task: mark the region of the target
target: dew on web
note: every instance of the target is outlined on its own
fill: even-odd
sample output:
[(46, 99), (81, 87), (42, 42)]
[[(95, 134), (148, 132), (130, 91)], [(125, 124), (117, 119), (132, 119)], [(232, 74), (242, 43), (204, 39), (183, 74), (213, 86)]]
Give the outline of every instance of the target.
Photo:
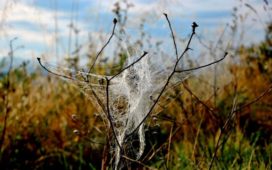
[[(192, 33), (184, 50), (179, 56), (175, 41), (171, 24), (166, 14), (164, 14), (169, 25), (174, 44), (175, 54), (159, 54), (155, 51), (150, 50), (142, 55), (140, 51), (134, 46), (129, 46), (129, 49), (124, 43), (124, 47), (118, 47), (126, 50), (122, 51), (127, 54), (125, 64), (116, 74), (110, 75), (100, 75), (91, 72), (99, 56), (103, 50), (109, 43), (113, 36), (117, 21), (115, 18), (112, 34), (107, 42), (98, 53), (91, 67), (89, 72), (77, 71), (57, 66), (53, 66), (49, 64), (41, 64), (40, 57), (38, 60), (41, 66), (48, 72), (65, 79), (77, 87), (90, 99), (91, 103), (95, 105), (98, 113), (102, 113), (100, 116), (108, 123), (114, 139), (110, 141), (115, 160), (115, 169), (118, 169), (119, 163), (122, 158), (123, 154), (127, 155), (132, 159), (140, 159), (144, 152), (145, 148), (145, 124), (147, 117), (156, 111), (156, 107), (161, 107), (162, 109), (178, 95), (173, 89), (180, 85), (181, 82), (189, 76), (192, 71), (212, 65), (222, 61), (227, 55), (227, 51), (222, 58), (211, 63), (193, 68), (183, 69), (183, 57), (185, 53), (191, 49), (190, 44), (196, 29), (198, 26), (194, 21), (192, 25)], [(74, 131), (75, 134), (80, 131)], [(175, 56), (176, 58), (170, 57)], [(122, 41), (126, 43), (127, 41)]]
[[(129, 155), (135, 159), (139, 159), (144, 152), (145, 144), (145, 139), (144, 122), (136, 129), (148, 113), (159, 93), (167, 80), (167, 78), (172, 71), (174, 62), (165, 61), (164, 56), (159, 56), (149, 52), (144, 58), (114, 78), (110, 83), (108, 88), (109, 92), (108, 100), (109, 110), (113, 126), (113, 130), (115, 131), (118, 142), (121, 146)], [(44, 65), (53, 72), (58, 74), (67, 76), (68, 78), (61, 76), (66, 80), (74, 85), (82, 91), (98, 109), (99, 114), (105, 112), (101, 115), (104, 119), (108, 119), (106, 105), (107, 105), (106, 90), (106, 78), (110, 79), (112, 77), (110, 76), (99, 75), (91, 73), (87, 73), (80, 71), (76, 71), (66, 68), (58, 66), (54, 66), (44, 62)], [(173, 78), (169, 86), (170, 87), (183, 80), (187, 77), (187, 73), (181, 76)], [(118, 164), (121, 156), (121, 149), (115, 143), (115, 163)], [(129, 55), (128, 60), (126, 65), (129, 65), (139, 58), (139, 55)], [(136, 130), (133, 136), (129, 135)]]

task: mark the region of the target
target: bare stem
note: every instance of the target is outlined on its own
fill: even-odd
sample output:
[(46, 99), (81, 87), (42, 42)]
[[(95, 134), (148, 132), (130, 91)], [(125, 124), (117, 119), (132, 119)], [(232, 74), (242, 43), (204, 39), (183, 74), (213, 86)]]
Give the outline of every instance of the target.
[(117, 20), (118, 19), (114, 18), (113, 23), (114, 24), (113, 27), (111, 35), (108, 40), (97, 54), (93, 63), (90, 68), (88, 73), (90, 73), (95, 65), (98, 58), (106, 47), (110, 42), (115, 32), (116, 24), (117, 24)]
[(180, 70), (176, 70), (175, 72), (180, 73), (185, 72), (192, 71), (207, 67), (217, 63), (225, 59), (225, 58), (228, 54), (229, 53), (225, 52), (224, 56), (221, 58), (215, 61), (205, 65), (200, 66), (193, 68)]
[(3, 144), (4, 144), (5, 136), (6, 134), (7, 122), (9, 115), (10, 111), (9, 106), (9, 95), (11, 80), (10, 75), (12, 70), (13, 62), (14, 49), (13, 48), (13, 41), (14, 41), (18, 38), (12, 38), (14, 39), (10, 40), (10, 45), (9, 43), (10, 49), (9, 55), (10, 59), (10, 63), (7, 75), (7, 90), (4, 98), (5, 108), (5, 112), (3, 128), (0, 140), (0, 152), (1, 152)]
[(137, 63), (144, 57), (148, 54), (145, 50), (144, 53), (140, 58), (139, 58), (129, 65), (124, 68), (118, 73), (111, 77), (109, 80), (111, 80), (119, 75), (123, 72), (128, 69), (132, 66)]
[(113, 132), (114, 137), (118, 146), (120, 149), (121, 150), (122, 150), (121, 146), (118, 140), (114, 127), (112, 120), (111, 113), (110, 115), (109, 100), (109, 89), (110, 81), (107, 77), (106, 79), (106, 103), (107, 113), (108, 119), (110, 123), (110, 126)]
[(210, 116), (216, 119), (216, 113), (212, 110), (214, 109), (212, 109), (200, 99), (197, 95), (193, 93), (191, 89), (184, 83), (182, 83), (184, 88), (199, 102), (200, 103), (207, 109)]
[(43, 65), (41, 61), (41, 58), (38, 57), (37, 59), (41, 67), (47, 71), (48, 72), (56, 76), (62, 77), (67, 79), (74, 80), (73, 78), (68, 76), (56, 73), (50, 70)]
[(164, 17), (165, 16), (168, 23), (170, 29), (173, 42), (175, 51), (176, 58), (178, 61), (178, 52), (176, 43), (174, 34), (171, 23), (166, 13), (164, 13)]
[(270, 84), (267, 89), (256, 98), (253, 100), (247, 103), (236, 109), (233, 108), (231, 112), (228, 116), (227, 119), (224, 124), (220, 132), (219, 137), (216, 144), (214, 153), (213, 154), (212, 159), (209, 166), (209, 170), (212, 168), (214, 160), (215, 160), (217, 152), (219, 148), (219, 144), (221, 139), (223, 135), (223, 134), (229, 126), (228, 126), (231, 122), (231, 121), (234, 117), (236, 113), (237, 112), (248, 106), (249, 106), (257, 102), (266, 95), (270, 93), (272, 90), (272, 84)]
[[(142, 120), (137, 126), (129, 135), (129, 136), (136, 132), (138, 128), (142, 125), (151, 113), (155, 107), (158, 103), (162, 95), (166, 89), (166, 88), (170, 82), (171, 79), (176, 72), (176, 69), (181, 59), (186, 53), (190, 48), (190, 46), (189, 48), (192, 39), (195, 34), (195, 30), (198, 25), (194, 22), (193, 21), (192, 28), (192, 32), (188, 42), (182, 54), (180, 55), (175, 63), (174, 67), (172, 71), (168, 77), (166, 82), (162, 88), (158, 96), (151, 107), (148, 112)], [(170, 21), (169, 22), (170, 24)]]

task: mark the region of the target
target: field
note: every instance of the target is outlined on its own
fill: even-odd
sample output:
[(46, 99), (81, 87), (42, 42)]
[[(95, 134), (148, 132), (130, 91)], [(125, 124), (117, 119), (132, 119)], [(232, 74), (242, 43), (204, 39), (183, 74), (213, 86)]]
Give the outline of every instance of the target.
[[(265, 35), (260, 42), (252, 44), (229, 45), (225, 52), (225, 37), (239, 37), (234, 24), (232, 30), (211, 45), (201, 40), (196, 23), (188, 25), (189, 35), (179, 41), (174, 29), (174, 25), (169, 14), (161, 14), (167, 27), (165, 32), (169, 39), (171, 50), (166, 56), (172, 56), (173, 63), (170, 68), (154, 64), (152, 68), (147, 66), (149, 54), (142, 54), (141, 44), (148, 38), (152, 44), (153, 40), (143, 33), (143, 37), (138, 37), (136, 41), (131, 42), (127, 49), (119, 48), (113, 51), (117, 57), (113, 60), (105, 58), (104, 52), (112, 43), (119, 46), (118, 41), (112, 41), (110, 36), (125, 28), (123, 12), (117, 7), (113, 12), (115, 18), (107, 32), (113, 32), (105, 39), (100, 39), (103, 45), (90, 48), (88, 52), (89, 57), (86, 65), (90, 70), (81, 72), (80, 57), (77, 53), (72, 57), (64, 59), (57, 67), (46, 63), (43, 58), (33, 61), (37, 65), (32, 67), (32, 62), (24, 61), (19, 65), (15, 65), (16, 55), (15, 39), (8, 41), (10, 47), (8, 55), (0, 60), (0, 169), (152, 169), (272, 169), (272, 20), (266, 21), (264, 29)], [(122, 83), (119, 88), (119, 81), (127, 80), (131, 76), (138, 77), (137, 81), (130, 79), (132, 99), (126, 99)], [(196, 64), (195, 58), (190, 58), (191, 49), (199, 52), (199, 56), (204, 55), (198, 50), (199, 45), (205, 50), (204, 52), (210, 59)], [(140, 54), (130, 62), (126, 50), (134, 54), (134, 47), (140, 50)], [(163, 62), (163, 47), (157, 44), (155, 57), (162, 56)], [(137, 96), (134, 90), (139, 87), (148, 89)], [(271, 5), (265, 0), (263, 5), (270, 9), (266, 12), (271, 14)], [(247, 4), (248, 9), (253, 13), (258, 12), (253, 6)], [(179, 61), (186, 65), (185, 69), (179, 70)], [(97, 75), (110, 75), (115, 77), (104, 77), (98, 80)], [(64, 70), (65, 66), (80, 72), (75, 72)], [(235, 15), (236, 9), (233, 15), (234, 23), (240, 19)], [(139, 107), (136, 113), (130, 111), (134, 106)], [(145, 71), (146, 67), (151, 70), (155, 68), (156, 73)], [(181, 48), (174, 45), (175, 39), (178, 45), (183, 44)], [(124, 26), (115, 29), (119, 24)], [(141, 103), (133, 103), (139, 99)], [(132, 117), (124, 117), (130, 113)], [(161, 74), (160, 70), (167, 70)], [(121, 139), (124, 131), (125, 137)]]

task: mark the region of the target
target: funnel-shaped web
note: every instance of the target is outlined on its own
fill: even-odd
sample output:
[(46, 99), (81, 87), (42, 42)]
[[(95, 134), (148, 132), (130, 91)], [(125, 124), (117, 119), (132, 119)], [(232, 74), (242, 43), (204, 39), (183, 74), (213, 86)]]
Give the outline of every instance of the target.
[[(115, 169), (118, 166), (123, 149), (126, 153), (131, 152), (130, 156), (134, 159), (139, 159), (143, 154), (145, 147), (145, 137), (144, 124), (143, 120), (147, 115), (166, 82), (173, 69), (175, 62), (174, 58), (172, 60), (165, 56), (160, 56), (155, 53), (149, 52), (147, 55), (117, 76), (112, 79), (112, 76), (105, 76), (72, 70), (44, 63), (45, 66), (54, 73), (60, 75), (80, 88), (84, 94), (91, 99), (92, 103), (97, 105), (100, 110), (105, 113), (100, 116), (104, 117), (110, 124), (108, 114), (109, 112), (112, 125), (112, 129), (116, 135), (115, 144), (113, 145), (115, 154)], [(126, 65), (129, 65), (137, 60), (141, 55), (137, 54), (137, 52), (131, 53), (127, 52), (128, 55)], [(179, 74), (172, 78), (171, 83), (172, 85), (184, 79), (188, 74)], [(139, 142), (136, 148), (130, 148), (135, 146), (131, 144), (135, 140)], [(106, 79), (111, 79), (107, 90)], [(134, 133), (133, 137), (129, 134)], [(109, 106), (109, 110), (107, 110), (107, 105)]]
[[(121, 154), (127, 155), (133, 159), (139, 159), (144, 152), (145, 146), (145, 138), (144, 123), (147, 116), (151, 114), (159, 100), (167, 89), (167, 87), (183, 80), (186, 76), (186, 74), (180, 73), (175, 76), (173, 75), (179, 68), (180, 62), (183, 56), (188, 49), (193, 35), (194, 36), (196, 24), (192, 26), (192, 34), (185, 50), (179, 58), (178, 55), (173, 33), (171, 26), (166, 14), (165, 15), (171, 31), (176, 51), (176, 60), (166, 55), (159, 55), (155, 52), (144, 53), (140, 58), (138, 53), (127, 48), (127, 66), (117, 74), (110, 76), (103, 76), (90, 73), (92, 70), (99, 55), (102, 51), (109, 43), (113, 36), (117, 20), (113, 19), (114, 25), (110, 38), (96, 57), (90, 69), (89, 73), (65, 69), (58, 67), (54, 67), (42, 65), (40, 59), (38, 58), (39, 62), (43, 68), (49, 72), (62, 77), (73, 82), (75, 84), (95, 103), (99, 106), (104, 113), (104, 118), (108, 120), (110, 127), (112, 131), (115, 143), (113, 145), (115, 156), (115, 169), (117, 169), (119, 165)], [(138, 145), (136, 146), (132, 144), (134, 140), (138, 141)]]
[[(127, 49), (127, 56), (126, 66), (117, 74), (110, 76), (96, 75), (98, 74), (77, 71), (47, 64), (41, 64), (40, 58), (37, 58), (44, 69), (53, 74), (64, 78), (79, 87), (84, 94), (89, 97), (93, 104), (97, 105), (101, 112), (101, 116), (109, 122), (109, 126), (113, 133), (114, 141), (112, 146), (115, 154), (115, 169), (119, 168), (119, 164), (122, 154), (128, 155), (131, 159), (139, 159), (144, 152), (145, 146), (145, 137), (144, 124), (147, 117), (154, 109), (163, 95), (167, 94), (167, 89), (179, 83), (185, 79), (191, 71), (206, 67), (221, 61), (227, 56), (227, 53), (220, 59), (205, 65), (194, 68), (188, 69), (181, 68), (183, 55), (191, 48), (189, 47), (196, 28), (198, 26), (194, 21), (192, 25), (192, 33), (182, 54), (179, 57), (177, 50), (171, 25), (166, 14), (164, 14), (169, 24), (176, 53), (176, 59), (172, 58), (165, 54), (158, 55), (158, 53), (149, 51), (147, 55), (142, 55), (137, 54), (137, 51), (132, 52)], [(109, 40), (103, 48), (108, 44), (113, 35), (116, 22), (114, 19), (114, 26), (112, 34)], [(137, 145), (132, 144), (137, 141)]]
[[(126, 150), (135, 150), (130, 156), (134, 156), (134, 159), (139, 159), (144, 152), (145, 144), (145, 139), (144, 122), (142, 122), (147, 115), (166, 82), (173, 69), (175, 62), (168, 59), (168, 61), (154, 53), (149, 53), (142, 59), (127, 69), (119, 75), (113, 78), (108, 87), (108, 99), (102, 95), (98, 95), (104, 103), (104, 107), (107, 103), (109, 106), (109, 112), (113, 126), (114, 131), (118, 142), (115, 146), (115, 165), (117, 168), (122, 151), (122, 149)], [(140, 55), (133, 54), (133, 55), (127, 54), (129, 55), (127, 65), (129, 65), (138, 59)], [(179, 77), (174, 77), (172, 83), (183, 80), (186, 76), (179, 73)], [(137, 140), (139, 144), (137, 148), (129, 148), (126, 146), (135, 147), (131, 144), (127, 144), (132, 141)], [(105, 94), (105, 88), (102, 93), (97, 90), (96, 94)], [(129, 137), (130, 133), (135, 133), (134, 138)], [(128, 152), (130, 151), (123, 151)]]
[[(121, 75), (113, 79), (112, 83), (109, 89), (110, 93), (109, 98), (110, 112), (119, 144), (122, 146), (126, 139), (127, 135), (132, 133), (138, 126), (147, 114), (154, 103), (154, 99), (159, 91), (163, 87), (164, 81), (159, 80), (166, 80), (167, 72), (163, 71), (164, 67), (162, 64), (160, 67), (160, 69), (152, 63), (150, 59), (151, 55), (147, 55), (147, 56), (137, 63), (128, 69), (124, 71)], [(144, 151), (145, 145), (144, 128), (144, 124), (143, 122), (136, 131), (138, 135), (139, 147), (136, 156), (137, 159), (140, 158)], [(116, 163), (117, 165), (120, 157), (120, 148), (116, 146)], [(137, 59), (136, 57), (130, 57), (130, 61), (127, 63), (130, 63)]]

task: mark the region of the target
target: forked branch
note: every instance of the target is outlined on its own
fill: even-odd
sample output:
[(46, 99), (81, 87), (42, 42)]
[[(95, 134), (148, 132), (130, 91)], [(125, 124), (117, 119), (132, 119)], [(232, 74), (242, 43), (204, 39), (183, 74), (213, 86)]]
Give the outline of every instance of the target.
[(106, 107), (108, 119), (110, 123), (110, 126), (113, 132), (114, 137), (118, 146), (120, 149), (121, 151), (122, 149), (121, 144), (119, 143), (115, 130), (113, 123), (112, 118), (110, 111), (109, 102), (109, 89), (110, 81), (107, 77), (106, 80)]
[[(167, 14), (164, 14), (168, 23), (169, 29), (170, 29), (175, 51), (176, 59), (176, 60), (170, 73), (167, 78), (165, 83), (159, 92), (158, 95), (153, 102), (153, 103), (146, 114), (137, 126), (131, 132), (127, 137), (131, 135), (138, 130), (152, 112), (159, 101), (161, 97), (166, 90), (173, 76), (177, 73), (181, 73), (189, 71), (197, 70), (217, 63), (223, 60), (227, 55), (227, 53), (224, 54), (223, 58), (220, 59), (215, 61), (208, 64), (193, 68), (181, 70), (178, 69), (178, 66), (181, 60), (187, 52), (191, 49), (190, 46), (192, 39), (196, 33), (196, 29), (198, 26), (194, 21), (192, 24), (192, 29), (191, 34), (187, 43), (182, 53), (179, 55), (175, 38), (174, 32), (172, 28), (170, 20), (168, 18)], [(105, 76), (104, 80), (106, 80), (106, 100), (104, 104), (102, 102), (96, 94), (94, 90), (92, 90), (92, 92), (99, 104), (103, 107), (103, 111), (106, 113), (108, 121), (109, 121), (110, 127), (113, 133), (113, 136), (116, 141), (117, 144), (121, 151), (122, 153), (122, 147), (119, 141), (118, 140), (113, 121), (113, 118), (111, 114), (110, 101), (110, 90), (111, 80), (112, 80), (122, 73), (128, 69), (141, 61), (147, 54), (148, 53), (144, 51), (144, 53), (136, 60), (124, 68), (116, 74), (112, 76), (109, 78)], [(113, 21), (113, 27), (111, 35), (108, 40), (97, 54), (95, 58), (93, 63), (92, 63), (88, 73), (91, 73), (94, 68), (99, 56), (100, 56), (103, 51), (108, 45), (113, 37), (115, 33), (116, 23), (117, 25), (117, 21), (115, 18)], [(74, 78), (66, 75), (60, 74), (50, 70), (43, 65), (40, 58), (37, 58), (39, 63), (43, 69), (52, 74), (61, 77), (71, 80), (77, 80)], [(89, 82), (88, 78), (89, 74), (87, 74), (87, 78), (83, 80), (87, 83), (89, 83)]]
[(132, 63), (124, 68), (118, 73), (111, 77), (109, 80), (111, 80), (118, 76), (119, 75), (123, 72), (131, 67), (137, 63), (149, 53), (145, 51), (144, 51), (143, 55)]
[(42, 64), (41, 60), (42, 59), (38, 57), (37, 59), (41, 67), (48, 72), (56, 76), (65, 78), (70, 80), (74, 80), (72, 77), (57, 73), (50, 70)]
[[(111, 81), (112, 80), (116, 77), (122, 73), (126, 70), (133, 66), (144, 58), (148, 53), (149, 52), (144, 51), (143, 55), (133, 62), (124, 68), (116, 74), (110, 78), (108, 79), (105, 75), (106, 83), (106, 104), (105, 108), (101, 100), (97, 95), (90, 85), (91, 91), (93, 94), (95, 98), (106, 114), (109, 122), (110, 123), (110, 127), (113, 133), (114, 139), (115, 139), (117, 144), (120, 149), (121, 150), (122, 150), (120, 142), (118, 140), (115, 130), (113, 122), (111, 112), (110, 114), (110, 109), (109, 102), (110, 104), (109, 95), (109, 88)], [(112, 32), (110, 37), (96, 56), (94, 62), (90, 68), (89, 73), (90, 73), (95, 65), (98, 58), (109, 43), (114, 35), (115, 30), (117, 22), (117, 21), (115, 18), (113, 21), (114, 24)], [(37, 58), (38, 62), (39, 62), (40, 66), (48, 72), (56, 76), (64, 78), (71, 80), (75, 80), (74, 78), (66, 75), (57, 73), (49, 69), (44, 65), (42, 64), (41, 59), (42, 58)], [(87, 84), (89, 82), (88, 77), (88, 73), (87, 75), (87, 79), (84, 79)]]
[(267, 89), (263, 92), (257, 97), (251, 101), (245, 104), (238, 108), (232, 109), (231, 113), (228, 116), (222, 128), (221, 129), (219, 137), (216, 143), (216, 144), (212, 158), (209, 166), (209, 170), (212, 169), (213, 164), (215, 159), (217, 156), (217, 152), (219, 148), (219, 144), (224, 134), (224, 133), (229, 126), (229, 125), (235, 116), (237, 112), (242, 110), (242, 109), (251, 105), (257, 102), (262, 98), (268, 94), (272, 92), (272, 84), (270, 84)]
[(177, 57), (177, 59), (175, 63), (172, 71), (169, 75), (166, 81), (166, 82), (159, 93), (159, 94), (156, 99), (155, 99), (153, 104), (145, 116), (142, 120), (137, 126), (129, 135), (129, 136), (135, 133), (139, 128), (145, 121), (149, 116), (154, 109), (155, 107), (158, 103), (161, 97), (165, 91), (167, 87), (175, 73), (183, 73), (181, 72), (196, 70), (202, 68), (207, 67), (214, 64), (219, 62), (223, 60), (227, 55), (227, 53), (225, 53), (224, 57), (219, 60), (213, 62), (205, 65), (190, 69), (184, 70), (177, 70), (177, 67), (180, 61), (184, 56), (191, 48), (190, 47), (191, 42), (193, 37), (196, 33), (196, 29), (198, 26), (194, 21), (192, 24), (192, 32), (186, 46), (184, 50), (180, 56), (178, 56), (178, 52), (175, 40), (175, 36), (174, 36), (170, 20), (168, 18), (167, 14), (164, 14), (168, 23), (171, 33), (174, 44), (175, 53)]

